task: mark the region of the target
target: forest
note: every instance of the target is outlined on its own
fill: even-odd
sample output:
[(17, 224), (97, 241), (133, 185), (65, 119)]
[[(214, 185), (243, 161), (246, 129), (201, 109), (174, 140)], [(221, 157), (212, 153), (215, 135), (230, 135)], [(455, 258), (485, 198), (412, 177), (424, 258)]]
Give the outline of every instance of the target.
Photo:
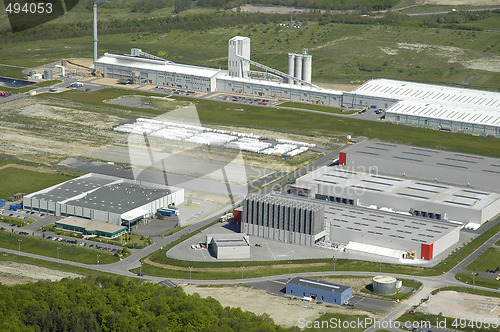
[(172, 331), (267, 331), (291, 331), (277, 325), (266, 315), (260, 316), (236, 308), (223, 307), (213, 298), (204, 299), (196, 295), (186, 295), (180, 287), (170, 288), (147, 282), (119, 277), (99, 277), (80, 279), (67, 278), (57, 282), (44, 281), (12, 286), (0, 285), (0, 331), (7, 331)]

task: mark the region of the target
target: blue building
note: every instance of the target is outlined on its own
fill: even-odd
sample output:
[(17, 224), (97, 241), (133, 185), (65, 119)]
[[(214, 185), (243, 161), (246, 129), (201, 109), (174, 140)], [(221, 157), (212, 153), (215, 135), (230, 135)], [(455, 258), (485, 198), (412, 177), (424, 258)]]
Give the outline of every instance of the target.
[(352, 287), (306, 278), (300, 277), (295, 277), (287, 282), (286, 287), (286, 294), (298, 297), (307, 297), (313, 300), (322, 301), (330, 303), (342, 305), (352, 298)]

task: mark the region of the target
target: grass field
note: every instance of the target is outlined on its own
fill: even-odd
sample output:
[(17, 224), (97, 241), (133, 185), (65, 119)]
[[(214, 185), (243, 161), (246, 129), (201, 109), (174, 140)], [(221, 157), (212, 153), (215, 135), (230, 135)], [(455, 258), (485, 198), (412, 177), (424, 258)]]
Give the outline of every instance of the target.
[(65, 175), (37, 172), (13, 167), (10, 167), (0, 170), (0, 197), (6, 199), (17, 193), (29, 193), (72, 179)]
[(495, 248), (488, 248), (484, 253), (480, 255), (477, 259), (467, 266), (465, 269), (470, 271), (485, 272), (487, 269), (494, 270), (498, 267), (500, 269), (500, 251)]
[[(472, 273), (466, 273), (468, 274), (463, 273), (459, 273), (455, 275), (455, 279), (459, 280), (459, 281), (469, 285), (472, 285), (484, 287), (498, 290), (499, 288), (500, 290), (500, 280), (491, 279), (485, 278), (478, 276), (473, 276)], [(494, 275), (497, 276), (499, 275)]]
[[(22, 219), (14, 217), (2, 216), (0, 216), (0, 221), (4, 222), (5, 223), (19, 225), (22, 227), (27, 225), (35, 221), (33, 218)], [(13, 212), (13, 214), (16, 214), (16, 212)], [(21, 215), (21, 216), (25, 217), (22, 214)], [(26, 215), (24, 212), (23, 214)], [(6, 207), (8, 205), (7, 203)], [(6, 208), (5, 208), (6, 210), (8, 209)]]
[(441, 291), (455, 291), (465, 293), (480, 295), (492, 297), (496, 297), (500, 298), (500, 293), (478, 289), (463, 287), (459, 287), (452, 286), (448, 287), (445, 287), (433, 290), (432, 293), (434, 295)]
[(97, 264), (97, 255), (99, 255), (99, 264), (108, 264), (116, 262), (120, 259), (114, 256), (111, 253), (100, 250), (81, 247), (64, 243), (55, 242), (50, 240), (42, 239), (30, 236), (19, 235), (6, 232), (0, 232), (0, 247), (8, 249), (17, 250), (19, 249), (19, 239), (20, 241), (21, 251), (54, 258), (57, 258), (57, 247), (59, 247), (59, 259), (88, 264)]
[(361, 292), (366, 293), (371, 295), (375, 295), (383, 299), (388, 300), (396, 301), (397, 300), (402, 300), (408, 298), (414, 294), (415, 292), (419, 290), (422, 285), (422, 283), (412, 279), (405, 279), (399, 278), (397, 279), (402, 281), (402, 286), (405, 287), (409, 287), (414, 289), (414, 291), (406, 292), (407, 293), (397, 291), (396, 294), (390, 295), (385, 295), (375, 294), (373, 291), (372, 284), (367, 285), (366, 287), (361, 290)]
[(312, 110), (322, 112), (339, 114), (343, 114), (347, 115), (356, 113), (358, 111), (351, 111), (343, 112), (343, 110), (342, 109), (325, 106), (312, 104), (303, 103), (295, 102), (284, 102), (276, 106), (291, 108), (296, 108), (301, 109)]

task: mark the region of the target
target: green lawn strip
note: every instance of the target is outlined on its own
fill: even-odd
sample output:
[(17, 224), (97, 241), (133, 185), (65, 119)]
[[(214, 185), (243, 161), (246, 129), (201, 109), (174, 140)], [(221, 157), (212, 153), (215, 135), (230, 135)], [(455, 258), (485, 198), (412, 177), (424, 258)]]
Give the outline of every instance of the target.
[(464, 268), (470, 271), (485, 272), (487, 269), (494, 270), (498, 268), (500, 271), (500, 251), (495, 248), (489, 248), (471, 263)]
[(306, 103), (294, 102), (284, 102), (277, 105), (275, 106), (290, 108), (294, 108), (324, 112), (328, 113), (343, 114), (348, 115), (357, 113), (359, 111), (346, 111), (344, 112), (341, 108), (337, 108), (319, 105)]
[[(458, 318), (445, 317), (441, 315), (426, 314), (422, 313), (414, 312), (416, 313), (406, 313), (399, 317), (397, 320), (401, 322), (429, 322), (434, 326), (444, 327), (447, 328), (467, 332), (496, 332), (499, 330), (496, 328), (481, 328), (475, 327), (482, 323), (479, 321), (475, 322), (464, 318), (456, 319)], [(427, 328), (423, 327), (424, 332)], [(445, 320), (445, 326), (442, 325)], [(472, 324), (476, 323), (476, 326), (472, 325)]]
[(49, 225), (41, 227), (42, 230), (44, 230), (52, 232), (58, 235), (69, 237), (71, 237), (81, 239), (83, 238), (83, 235), (81, 233), (75, 232), (70, 231), (57, 228), (55, 224), (50, 224), (52, 225)]
[[(92, 277), (105, 275), (110, 276), (116, 277), (116, 275), (111, 273), (94, 270), (75, 266), (62, 263), (58, 263), (39, 259), (23, 256), (15, 254), (4, 253), (0, 253), (0, 260), (33, 265), (59, 271), (69, 272), (77, 274), (84, 276)], [(129, 278), (127, 275), (125, 278)]]
[[(457, 273), (454, 278), (461, 282), (466, 284), (484, 287), (494, 289), (500, 289), (500, 280), (491, 279), (485, 278), (478, 276), (473, 276), (472, 273)], [(496, 274), (495, 273), (495, 277), (500, 275)]]
[[(22, 219), (20, 218), (5, 216), (0, 216), (0, 221), (4, 222), (5, 223), (19, 225), (22, 227), (27, 225), (35, 221), (33, 218)], [(29, 215), (25, 213), (21, 214), (20, 213), (21, 217), (23, 214), (27, 216)], [(8, 212), (7, 207), (4, 207), (4, 209)], [(17, 213), (16, 211), (12, 211), (13, 214)]]
[(493, 292), (480, 289), (477, 289), (465, 287), (449, 286), (450, 287), (445, 287), (436, 289), (431, 292), (433, 296), (434, 295), (442, 291), (454, 291), (464, 293), (479, 295), (492, 297), (496, 297), (500, 298), (500, 293)]
[(8, 167), (0, 170), (0, 198), (4, 198), (6, 199), (17, 193), (31, 193), (51, 186), (71, 179), (71, 177), (65, 175), (50, 173), (45, 173), (12, 167)]
[(422, 284), (421, 282), (411, 279), (407, 279), (397, 278), (402, 281), (402, 286), (412, 288), (415, 290), (408, 292), (404, 293), (397, 290), (396, 294), (390, 295), (385, 295), (375, 294), (371, 284), (367, 285), (368, 286), (360, 290), (362, 291), (360, 292), (372, 295), (376, 295), (382, 299), (395, 301), (398, 300), (402, 300), (410, 297), (421, 288)]
[(119, 258), (108, 252), (78, 246), (35, 237), (15, 234), (3, 231), (5, 232), (0, 232), (0, 247), (15, 250), (19, 250), (19, 239), (20, 241), (21, 251), (49, 257), (57, 258), (57, 247), (59, 247), (59, 259), (88, 264), (97, 264), (97, 255), (100, 255), (99, 260), (100, 264), (108, 264), (116, 262), (120, 259)]
[[(365, 322), (365, 320), (371, 321), (368, 315), (354, 315), (338, 313), (325, 313), (320, 316), (312, 321), (306, 322), (306, 320), (300, 320), (299, 321), (300, 317), (297, 318), (297, 325), (299, 328), (306, 327), (301, 331), (308, 331), (335, 332), (339, 331), (360, 332), (365, 330), (368, 326), (357, 323), (360, 322)], [(314, 306), (314, 304), (308, 304), (308, 306)]]
[(500, 246), (500, 238), (495, 244), (496, 246)]

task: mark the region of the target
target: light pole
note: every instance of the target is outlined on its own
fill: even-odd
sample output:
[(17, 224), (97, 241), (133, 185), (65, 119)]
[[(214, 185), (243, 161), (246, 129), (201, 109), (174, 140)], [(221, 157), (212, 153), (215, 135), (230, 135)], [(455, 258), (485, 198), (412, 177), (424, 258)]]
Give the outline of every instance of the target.
[(335, 267), (336, 260), (337, 259), (333, 258), (334, 266), (334, 273), (336, 270), (336, 265)]
[(20, 245), (22, 241), (20, 238), (18, 241), (18, 249), (19, 247), (18, 251), (21, 252)]
[(243, 266), (241, 266), (242, 271), (241, 269), (241, 276), (242, 274), (241, 279), (243, 280), (244, 279), (243, 274), (244, 269), (243, 271)]
[(379, 271), (381, 274), (381, 263), (383, 262), (379, 261)]
[(291, 261), (288, 261), (289, 265), (289, 274), (291, 274)]
[(142, 273), (142, 263), (140, 263), (140, 271), (139, 276), (142, 277), (143, 276)]
[(99, 259), (100, 255), (99, 254), (95, 255), (97, 256), (97, 266), (99, 263)]
[(191, 276), (192, 270), (193, 267), (190, 266), (189, 268), (190, 276), (190, 281), (192, 276), (192, 274)]
[[(59, 261), (59, 251), (60, 247), (57, 247), (57, 258)], [(59, 263), (59, 262), (58, 261), (58, 263)]]

